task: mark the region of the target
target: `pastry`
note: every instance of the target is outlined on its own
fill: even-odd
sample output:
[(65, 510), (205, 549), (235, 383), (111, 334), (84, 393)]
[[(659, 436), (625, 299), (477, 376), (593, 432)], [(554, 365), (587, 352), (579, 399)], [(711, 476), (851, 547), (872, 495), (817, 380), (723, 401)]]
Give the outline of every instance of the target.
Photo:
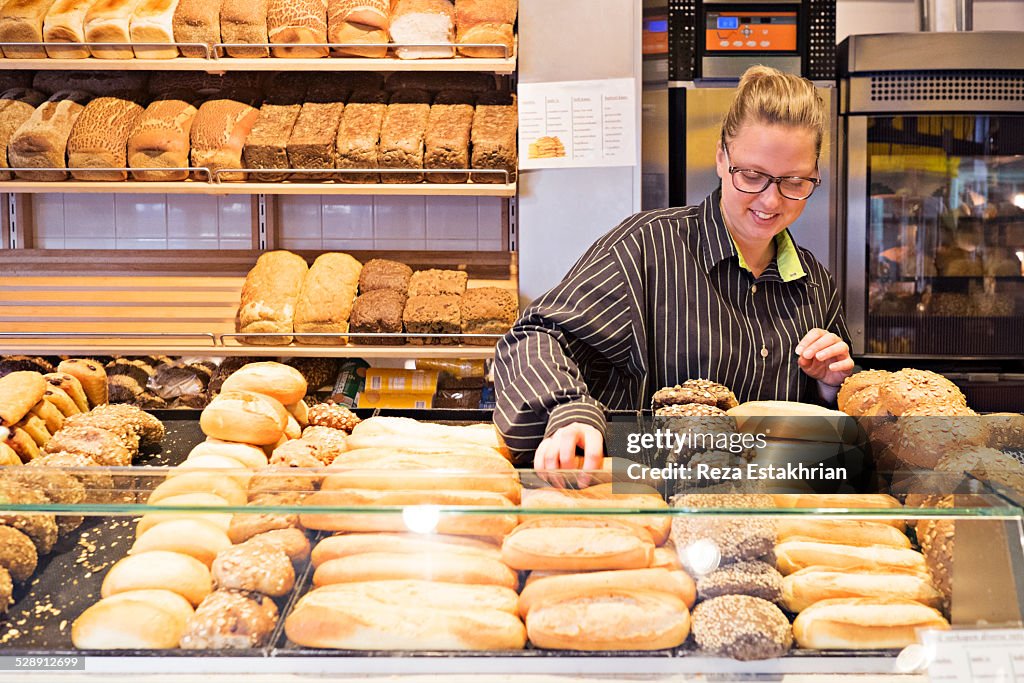
[(91, 426), (66, 427), (51, 438), (44, 450), (48, 453), (64, 452), (81, 454), (90, 457), (103, 467), (126, 467), (131, 465), (133, 454), (125, 445), (123, 440), (108, 430)]
[(70, 374), (78, 379), (82, 386), (89, 401), (90, 407), (107, 403), (107, 375), (101, 363), (87, 359), (69, 359), (61, 362), (58, 366), (58, 372)]
[[(53, 514), (38, 512), (20, 514), (5, 512), (0, 514), (0, 524), (11, 527), (21, 532), (29, 538), (35, 546), (38, 555), (46, 555), (53, 549), (58, 537), (58, 528)], [(0, 499), (14, 505), (46, 505), (48, 501), (44, 494), (11, 481), (0, 479)]]
[(87, 396), (81, 383), (78, 378), (70, 374), (62, 372), (44, 374), (44, 379), (51, 385), (64, 391), (75, 403), (80, 412), (87, 412), (89, 408)]

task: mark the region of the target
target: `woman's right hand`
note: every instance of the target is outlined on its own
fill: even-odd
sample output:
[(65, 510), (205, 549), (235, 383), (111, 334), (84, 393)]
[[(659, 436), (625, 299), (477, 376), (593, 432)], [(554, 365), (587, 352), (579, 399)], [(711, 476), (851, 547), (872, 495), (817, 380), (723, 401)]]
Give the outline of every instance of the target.
[(578, 468), (577, 447), (582, 448), (584, 455), (581, 470), (602, 470), (604, 441), (602, 433), (596, 428), (590, 425), (581, 423), (570, 423), (543, 440), (535, 451), (534, 470), (547, 471), (561, 469), (574, 469)]

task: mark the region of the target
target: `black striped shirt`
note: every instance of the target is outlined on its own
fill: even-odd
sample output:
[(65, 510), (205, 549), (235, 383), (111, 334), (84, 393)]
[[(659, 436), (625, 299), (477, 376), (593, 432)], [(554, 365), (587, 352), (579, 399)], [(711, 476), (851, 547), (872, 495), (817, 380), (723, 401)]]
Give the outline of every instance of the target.
[[(697, 206), (650, 211), (634, 215), (594, 243), (560, 283), (534, 302), (497, 346), (494, 371), (498, 399), (494, 420), (511, 449), (521, 456), (535, 449), (543, 437), (572, 422), (590, 424), (605, 432), (604, 409), (636, 410), (647, 406), (654, 391), (693, 378), (708, 378), (730, 387), (741, 401), (775, 399), (801, 401), (817, 401), (817, 385), (799, 369), (795, 346), (811, 328), (823, 328), (849, 340), (838, 294), (831, 276), (809, 251), (796, 246), (797, 264), (783, 258), (782, 248), (758, 279), (743, 266), (723, 220), (717, 190)], [(792, 241), (787, 230), (779, 239)]]

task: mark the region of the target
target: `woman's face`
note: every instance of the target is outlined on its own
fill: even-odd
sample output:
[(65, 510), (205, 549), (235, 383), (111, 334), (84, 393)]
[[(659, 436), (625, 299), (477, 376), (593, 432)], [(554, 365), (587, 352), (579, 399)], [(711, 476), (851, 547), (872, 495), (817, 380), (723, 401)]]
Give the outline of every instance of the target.
[(759, 171), (776, 177), (795, 176), (810, 178), (818, 177), (815, 133), (810, 129), (772, 124), (752, 123), (741, 127), (737, 135), (727, 142), (728, 158), (720, 143), (716, 157), (717, 174), (722, 180), (722, 208), (727, 225), (738, 242), (766, 242), (796, 221), (803, 210), (806, 200), (794, 200), (782, 196), (775, 182), (758, 194), (745, 193), (736, 189), (728, 171), (729, 166)]

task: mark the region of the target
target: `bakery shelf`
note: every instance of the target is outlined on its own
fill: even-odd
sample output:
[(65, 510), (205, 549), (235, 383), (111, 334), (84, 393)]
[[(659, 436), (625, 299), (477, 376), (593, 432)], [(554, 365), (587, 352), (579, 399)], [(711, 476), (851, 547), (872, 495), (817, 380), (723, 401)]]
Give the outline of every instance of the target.
[(0, 183), (0, 191), (11, 193), (76, 193), (250, 195), (259, 194), (276, 195), (351, 195), (408, 196), (472, 196), (515, 197), (517, 190), (517, 183), (488, 184), (484, 183), (447, 184), (433, 183), (387, 184), (348, 184), (328, 182), (291, 182), (287, 181), (275, 183), (241, 182), (212, 183), (199, 181), (155, 182), (128, 181), (120, 182), (82, 181), (69, 181), (47, 182), (14, 180)]

